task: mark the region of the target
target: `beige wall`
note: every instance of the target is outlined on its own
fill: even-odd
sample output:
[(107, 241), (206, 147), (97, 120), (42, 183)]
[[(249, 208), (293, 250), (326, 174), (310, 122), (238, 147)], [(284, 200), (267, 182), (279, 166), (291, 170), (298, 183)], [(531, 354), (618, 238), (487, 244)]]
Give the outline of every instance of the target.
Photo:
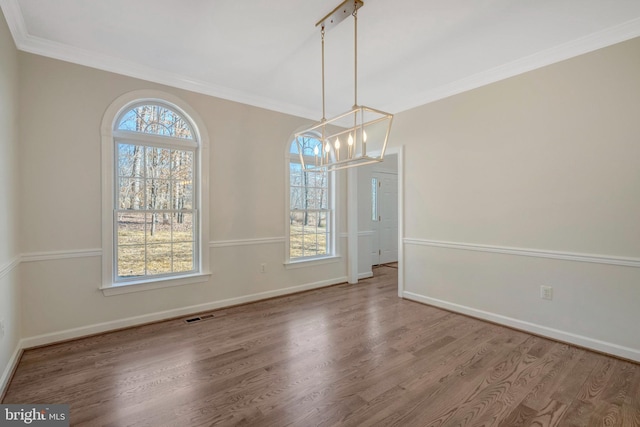
[(18, 54), (7, 26), (4, 16), (0, 10), (0, 321), (4, 326), (4, 332), (0, 329), (0, 394), (11, 370), (11, 358), (15, 355), (20, 337), (19, 252), (17, 236), (18, 226), (18, 188), (19, 184), (17, 164), (18, 156)]
[[(46, 334), (28, 344), (92, 332), (223, 304), (243, 302), (249, 297), (264, 297), (305, 287), (342, 281), (346, 275), (345, 259), (324, 266), (290, 269), (284, 268), (285, 253), (285, 148), (294, 131), (309, 122), (299, 118), (25, 53), (20, 53), (21, 200), (23, 266), (22, 290), (27, 304), (24, 308), (24, 337), (28, 339)], [(100, 259), (94, 252), (101, 247), (101, 220), (100, 125), (106, 108), (120, 95), (138, 89), (158, 89), (179, 97), (197, 111), (204, 122), (210, 143), (210, 231), (212, 279), (207, 283), (106, 297), (98, 289), (101, 280)], [(244, 244), (243, 239), (274, 239), (269, 242)], [(267, 263), (267, 273), (260, 273), (261, 263)]]
[[(619, 354), (640, 360), (640, 309), (640, 87), (640, 39), (635, 39), (398, 114), (393, 129), (393, 144), (405, 144), (405, 244), (406, 288), (413, 298), (568, 340), (606, 350), (619, 348)], [(555, 294), (552, 302), (539, 299), (539, 285), (553, 285)], [(574, 255), (595, 258), (596, 263), (553, 259)], [(629, 257), (633, 266), (606, 265), (609, 258), (618, 263)], [(523, 256), (523, 251), (542, 252), (549, 258)], [(472, 244), (472, 251), (460, 248)]]

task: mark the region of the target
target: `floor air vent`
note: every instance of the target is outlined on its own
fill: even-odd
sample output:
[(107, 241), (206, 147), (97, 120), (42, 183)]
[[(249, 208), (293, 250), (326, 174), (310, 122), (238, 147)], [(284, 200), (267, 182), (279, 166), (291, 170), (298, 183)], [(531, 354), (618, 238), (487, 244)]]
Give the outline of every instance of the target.
[(185, 320), (186, 323), (192, 323), (200, 321), (209, 319), (214, 318), (214, 315), (212, 314), (207, 314), (205, 315), (199, 316), (186, 319)]

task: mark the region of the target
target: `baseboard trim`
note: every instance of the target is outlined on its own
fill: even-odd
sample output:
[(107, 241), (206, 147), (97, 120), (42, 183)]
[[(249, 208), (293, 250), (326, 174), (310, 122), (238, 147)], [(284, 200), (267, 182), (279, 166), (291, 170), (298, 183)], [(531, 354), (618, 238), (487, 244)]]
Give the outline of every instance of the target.
[(613, 265), (640, 268), (640, 259), (607, 255), (592, 254), (565, 252), (524, 248), (507, 247), (460, 242), (454, 242), (412, 238), (404, 238), (403, 243), (409, 245), (422, 246), (484, 252), (552, 259)]
[(0, 378), (0, 403), (2, 403), (4, 399), (8, 386), (12, 378), (14, 373), (22, 354), (23, 350), (23, 340), (20, 340), (17, 345), (5, 369)]
[(348, 281), (345, 276), (332, 279), (270, 291), (233, 298), (158, 312), (75, 328), (24, 338), (21, 342), (24, 349), (36, 347), (116, 330), (180, 317), (253, 302), (339, 284)]
[(582, 347), (599, 352), (604, 353), (640, 363), (640, 349), (635, 349), (614, 344), (556, 329), (477, 309), (470, 307), (449, 302), (406, 291), (404, 291), (401, 297), (411, 300), (469, 316), (549, 338)]
[(359, 273), (358, 275), (358, 279), (360, 280), (369, 278), (373, 277), (373, 273), (372, 271), (368, 271), (368, 272)]

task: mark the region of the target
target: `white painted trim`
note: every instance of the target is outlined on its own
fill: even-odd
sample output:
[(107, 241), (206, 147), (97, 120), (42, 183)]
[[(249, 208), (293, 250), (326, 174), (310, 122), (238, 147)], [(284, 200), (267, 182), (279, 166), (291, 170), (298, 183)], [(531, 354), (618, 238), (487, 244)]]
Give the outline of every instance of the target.
[(398, 296), (402, 297), (404, 290), (404, 245), (402, 244), (404, 237), (404, 193), (405, 189), (404, 178), (404, 144), (397, 147), (391, 147), (387, 149), (387, 155), (397, 155), (397, 169), (398, 201), (398, 285)]
[(17, 366), (24, 347), (23, 344), (23, 340), (20, 340), (17, 345), (2, 374), (0, 378), (0, 397), (4, 395), (10, 379), (12, 373)]
[(185, 285), (208, 282), (211, 277), (211, 273), (200, 273), (192, 275), (175, 277), (167, 277), (159, 279), (146, 280), (137, 282), (124, 282), (111, 286), (103, 286), (99, 288), (102, 291), (104, 296), (111, 296), (137, 292)]
[(29, 348), (81, 337), (158, 321), (185, 316), (251, 302), (329, 286), (346, 282), (346, 276), (332, 279), (270, 291), (233, 298), (205, 303), (181, 308), (158, 312), (101, 323), (45, 334), (24, 338), (21, 342), (21, 348)]
[(0, 279), (3, 279), (6, 275), (10, 274), (11, 271), (17, 267), (18, 267), (21, 261), (21, 257), (17, 256), (0, 267)]
[(18, 40), (22, 40), (27, 33), (26, 24), (18, 0), (0, 0), (0, 5), (6, 21), (14, 40), (14, 42), (18, 47)]
[(367, 230), (363, 231), (359, 231), (358, 233), (358, 237), (371, 237), (375, 235), (375, 231), (370, 230)]
[[(0, 278), (7, 273), (3, 270), (13, 268), (10, 264), (14, 263), (17, 265), (20, 261), (25, 262), (32, 262), (48, 260), (57, 260), (74, 258), (95, 257), (102, 256), (102, 249), (82, 249), (62, 251), (47, 251), (27, 253), (21, 255), (21, 257), (15, 259), (8, 264), (0, 268)], [(209, 242), (209, 247), (214, 248), (252, 245), (271, 244), (278, 244), (286, 242), (284, 237), (274, 237), (272, 238), (248, 239), (244, 239), (220, 241), (213, 241)]]
[(213, 241), (209, 242), (209, 246), (212, 248), (233, 247), (238, 246), (263, 245), (264, 244), (282, 244), (286, 242), (285, 237), (270, 237), (268, 238), (240, 239), (232, 240), (227, 240)]
[(337, 254), (333, 256), (317, 257), (297, 259), (293, 261), (287, 261), (283, 263), (285, 269), (295, 269), (309, 267), (326, 264), (335, 263), (339, 262), (343, 258)]
[(373, 271), (369, 271), (367, 272), (360, 273), (359, 272), (358, 277), (359, 280), (364, 279), (370, 278), (374, 276)]
[(353, 284), (358, 283), (359, 276), (358, 267), (358, 242), (359, 238), (358, 223), (358, 172), (356, 168), (349, 168), (347, 171), (347, 192), (346, 196), (347, 214), (347, 269), (348, 283)]
[(528, 56), (478, 73), (474, 75), (416, 94), (412, 99), (406, 99), (386, 107), (386, 111), (393, 111), (397, 114), (404, 111), (480, 87), (556, 63), (640, 36), (640, 18), (636, 18), (626, 22)]
[(640, 349), (631, 348), (611, 343), (540, 325), (461, 305), (405, 291), (401, 297), (425, 304), (441, 308), (473, 317), (503, 325), (527, 332), (568, 343), (631, 360), (640, 362)]
[(435, 247), (463, 250), (484, 252), (553, 259), (568, 261), (584, 262), (623, 266), (640, 268), (640, 258), (621, 257), (617, 256), (566, 252), (521, 248), (507, 247), (457, 242), (442, 241), (425, 239), (405, 238), (404, 244), (409, 245)]
[(50, 260), (56, 260), (76, 258), (94, 257), (98, 257), (102, 256), (102, 249), (79, 249), (77, 250), (57, 251), (35, 252), (23, 254), (21, 256), (22, 262), (32, 262)]

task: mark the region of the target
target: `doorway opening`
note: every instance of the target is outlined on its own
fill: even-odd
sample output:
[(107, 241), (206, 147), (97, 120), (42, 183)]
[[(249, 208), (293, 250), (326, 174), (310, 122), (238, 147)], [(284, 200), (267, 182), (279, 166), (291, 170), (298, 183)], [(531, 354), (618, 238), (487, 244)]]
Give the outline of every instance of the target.
[(372, 229), (371, 265), (389, 265), (397, 264), (398, 260), (398, 176), (397, 171), (373, 171), (371, 177), (371, 219)]

